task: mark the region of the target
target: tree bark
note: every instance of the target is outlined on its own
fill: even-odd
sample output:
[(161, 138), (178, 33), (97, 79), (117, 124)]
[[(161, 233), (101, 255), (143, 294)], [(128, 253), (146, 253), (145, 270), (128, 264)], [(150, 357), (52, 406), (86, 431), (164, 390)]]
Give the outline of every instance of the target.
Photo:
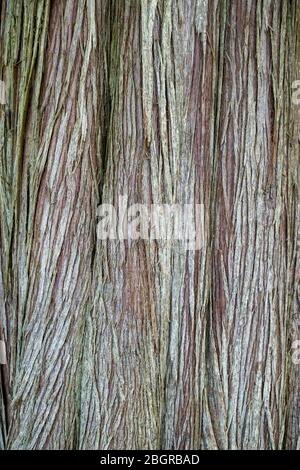
[[(1, 366), (0, 409), (0, 449), (300, 449), (300, 367), (292, 359), (294, 340), (300, 340), (299, 321), (299, 193), (299, 112), (292, 100), (293, 82), (299, 78), (300, 52), (299, 0), (37, 0), (1, 2), (0, 19), (0, 78), (5, 86), (5, 103), (0, 105), (0, 338), (7, 347), (7, 363)], [(128, 196), (128, 204), (201, 204), (204, 209), (205, 245), (199, 250), (184, 250), (181, 244), (165, 241), (97, 240), (97, 205), (104, 203), (118, 204), (119, 196)]]

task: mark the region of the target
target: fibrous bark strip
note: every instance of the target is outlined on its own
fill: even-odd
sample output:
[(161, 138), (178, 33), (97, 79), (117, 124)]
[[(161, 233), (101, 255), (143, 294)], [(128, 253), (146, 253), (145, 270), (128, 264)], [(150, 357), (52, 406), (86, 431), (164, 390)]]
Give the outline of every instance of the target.
[[(0, 388), (1, 448), (147, 449), (275, 449), (299, 447), (299, 367), (292, 362), (293, 321), (299, 307), (299, 254), (296, 249), (299, 226), (299, 115), (292, 101), (292, 83), (299, 78), (299, 0), (66, 0), (2, 1), (0, 15), (0, 79), (5, 83), (6, 103), (0, 105), (0, 256), (0, 321), (8, 351), (7, 378)], [(118, 204), (120, 194), (128, 197), (128, 204), (204, 204), (205, 245), (200, 251), (184, 250), (181, 245), (164, 241), (96, 240), (96, 212), (98, 203)]]

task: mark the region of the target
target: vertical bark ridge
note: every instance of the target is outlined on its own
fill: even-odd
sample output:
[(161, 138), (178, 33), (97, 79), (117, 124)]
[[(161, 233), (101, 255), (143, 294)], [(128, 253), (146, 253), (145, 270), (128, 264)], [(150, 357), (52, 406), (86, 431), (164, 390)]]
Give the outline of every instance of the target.
[[(212, 332), (210, 339), (210, 363), (215, 365), (208, 370), (210, 420), (213, 424), (215, 438), (218, 448), (274, 449), (283, 447), (286, 415), (286, 402), (288, 369), (286, 364), (287, 340), (291, 310), (288, 300), (290, 288), (295, 286), (292, 277), (292, 253), (285, 234), (292, 229), (294, 222), (288, 218), (289, 205), (295, 204), (291, 183), (295, 155), (289, 151), (287, 129), (289, 116), (290, 98), (288, 94), (289, 79), (288, 40), (293, 31), (288, 16), (288, 2), (246, 2), (227, 2), (224, 39), (226, 46), (221, 57), (224, 72), (221, 85), (220, 120), (215, 159), (217, 159), (216, 218), (213, 264), (213, 301), (211, 314)], [(220, 411), (223, 407), (224, 413), (220, 420)]]
[[(299, 304), (299, 118), (291, 99), (291, 81), (299, 78), (299, 15), (296, 0), (106, 0), (12, 1), (0, 3), (0, 79), (6, 83), (6, 105), (0, 105), (0, 331), (8, 347), (9, 387), (0, 387), (0, 448), (31, 449), (43, 448), (132, 449), (275, 449), (299, 447), (299, 366), (293, 364), (291, 350)], [(118, 205), (120, 195), (128, 196), (128, 204), (204, 204), (205, 243), (200, 251), (186, 250), (182, 244), (169, 241), (96, 240), (96, 209), (99, 202)], [(9, 388), (8, 403), (4, 396)]]
[[(97, 293), (86, 336), (82, 397), (83, 405), (82, 428), (82, 448), (159, 448), (191, 448), (200, 446), (201, 438), (202, 374), (204, 373), (205, 313), (208, 300), (208, 281), (205, 277), (206, 253), (185, 252), (180, 245), (174, 247), (171, 243), (121, 242), (99, 243), (95, 277)], [(201, 95), (199, 90), (211, 76), (213, 52), (205, 44), (205, 2), (145, 2), (116, 2), (115, 24), (112, 35), (114, 39), (111, 60), (111, 122), (105, 181), (102, 196), (103, 202), (117, 204), (119, 195), (128, 195), (128, 204), (139, 202), (147, 204), (198, 203), (209, 200), (211, 144), (206, 125), (214, 119), (210, 99), (214, 91), (207, 85), (207, 96)], [(196, 8), (199, 15), (195, 23)], [(204, 141), (199, 140), (200, 131)]]
[[(9, 2), (13, 12), (8, 12), (11, 22), (15, 21), (18, 29), (10, 22), (1, 42), (8, 48), (2, 68), (5, 80), (8, 85), (8, 106), (13, 116), (12, 143), (4, 141), (3, 150), (7, 158), (2, 169), (6, 180), (11, 181), (11, 193), (1, 182), (2, 214), (8, 209), (11, 217), (10, 232), (4, 238), (3, 272), (8, 273), (4, 297), (9, 300), (4, 316), (9, 348), (10, 385), (12, 398), (10, 404), (11, 422), (7, 445), (12, 448), (71, 448), (76, 445), (79, 404), (78, 378), (81, 354), (84, 318), (90, 299), (92, 253), (95, 239), (95, 212), (98, 195), (99, 167), (99, 142), (102, 138), (100, 128), (103, 118), (101, 109), (103, 74), (99, 69), (99, 59), (105, 59), (101, 50), (101, 37), (98, 31), (106, 5), (103, 1), (100, 7), (93, 1), (60, 2)], [(10, 34), (16, 39), (10, 43)]]

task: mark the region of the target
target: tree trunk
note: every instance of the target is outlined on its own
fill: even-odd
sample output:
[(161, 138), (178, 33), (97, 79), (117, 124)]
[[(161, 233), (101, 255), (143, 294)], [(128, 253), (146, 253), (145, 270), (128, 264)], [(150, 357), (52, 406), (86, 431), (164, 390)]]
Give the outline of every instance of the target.
[[(300, 39), (299, 0), (32, 0), (1, 1), (0, 16), (0, 78), (2, 82), (0, 137), (0, 339), (7, 349), (7, 361), (1, 367), (0, 408), (0, 448), (31, 449), (300, 449), (300, 378), (298, 361), (293, 360), (294, 344), (300, 339), (299, 304), (299, 172), (299, 109), (292, 99), (293, 82), (299, 78)], [(163, 240), (97, 240), (97, 206), (106, 202), (117, 206), (120, 196), (128, 196), (128, 204), (201, 204), (204, 209), (205, 242), (200, 250), (186, 250), (181, 244)]]

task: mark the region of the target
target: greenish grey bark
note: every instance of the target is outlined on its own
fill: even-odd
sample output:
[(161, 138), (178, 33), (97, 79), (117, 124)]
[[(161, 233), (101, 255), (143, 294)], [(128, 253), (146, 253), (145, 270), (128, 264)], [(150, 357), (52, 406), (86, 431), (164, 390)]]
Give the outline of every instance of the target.
[(104, 62), (101, 52), (105, 36), (98, 33), (103, 27), (105, 2), (29, 2), (17, 1), (2, 4), (1, 21), (2, 30), (1, 45), (2, 78), (7, 87), (7, 105), (2, 109), (1, 132), (2, 143), (1, 174), (1, 245), (4, 304), (1, 319), (8, 345), (10, 427), (7, 436), (7, 446), (13, 448), (72, 448), (76, 446), (80, 407), (79, 374), (85, 316), (90, 300), (91, 269), (93, 248), (95, 241), (95, 213), (97, 202), (97, 193), (102, 114), (105, 72), (98, 65)]
[[(0, 320), (8, 352), (8, 364), (3, 366), (0, 399), (0, 448), (101, 449), (278, 449), (299, 447), (299, 367), (291, 361), (292, 321), (297, 314), (299, 289), (299, 254), (297, 250), (299, 187), (299, 117), (291, 101), (292, 81), (299, 78), (299, 0), (119, 0), (13, 1), (1, 3), (0, 50), (0, 78), (6, 85), (6, 105), (0, 105), (0, 230), (1, 267), (0, 284)], [(128, 195), (129, 203), (205, 204), (206, 245), (199, 251), (184, 251), (181, 246), (160, 241), (96, 241), (96, 207), (103, 202), (117, 204), (119, 195)]]

